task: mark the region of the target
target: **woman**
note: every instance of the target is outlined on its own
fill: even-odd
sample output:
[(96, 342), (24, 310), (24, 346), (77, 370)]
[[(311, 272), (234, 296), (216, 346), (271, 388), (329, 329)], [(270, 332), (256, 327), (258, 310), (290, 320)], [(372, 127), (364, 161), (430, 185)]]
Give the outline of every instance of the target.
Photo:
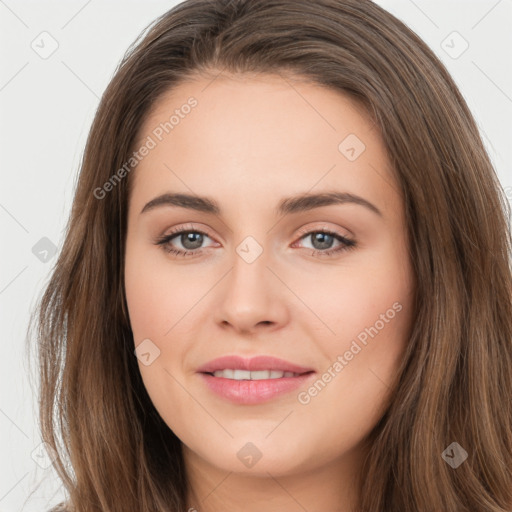
[(199, 511), (270, 510), (501, 512), (512, 511), (512, 318), (511, 241), (506, 200), (468, 107), (442, 63), (411, 30), (373, 2), (350, 0), (187, 1), (161, 16), (127, 54), (103, 96), (88, 139), (64, 245), (38, 311), (38, 343), (41, 372), (40, 419), (43, 439), (58, 455), (54, 463), (69, 495), (67, 509), (78, 511)]

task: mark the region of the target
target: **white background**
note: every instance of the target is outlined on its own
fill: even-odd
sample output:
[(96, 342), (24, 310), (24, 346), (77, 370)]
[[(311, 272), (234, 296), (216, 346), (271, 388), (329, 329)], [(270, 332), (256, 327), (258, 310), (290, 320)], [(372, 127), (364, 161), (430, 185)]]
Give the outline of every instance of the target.
[[(1, 148), (0, 227), (1, 231), (0, 300), (2, 347), (0, 361), (0, 511), (46, 511), (63, 497), (62, 491), (51, 466), (47, 470), (40, 467), (31, 456), (41, 442), (38, 431), (35, 392), (29, 381), (28, 366), (24, 350), (28, 316), (47, 279), (55, 258), (43, 263), (32, 253), (32, 247), (45, 236), (59, 249), (70, 209), (78, 166), (92, 119), (100, 97), (128, 46), (151, 21), (175, 5), (177, 1), (108, 1), (102, 0), (30, 1), (0, 0), (1, 65), (0, 70), (0, 133)], [(512, 200), (512, 51), (512, 2), (508, 0), (453, 1), (401, 0), (379, 0), (378, 3), (402, 20), (421, 36), (447, 66), (475, 115), (488, 150), (508, 195)], [(58, 48), (48, 59), (42, 59), (30, 46), (46, 30), (58, 43)], [(459, 58), (451, 58), (441, 43), (456, 30), (470, 45)], [(462, 39), (446, 40), (457, 52)]]

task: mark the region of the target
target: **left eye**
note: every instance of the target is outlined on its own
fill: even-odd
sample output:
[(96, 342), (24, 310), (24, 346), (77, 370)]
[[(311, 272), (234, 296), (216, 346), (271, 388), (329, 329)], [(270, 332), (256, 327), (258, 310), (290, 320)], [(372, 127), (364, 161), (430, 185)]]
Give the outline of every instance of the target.
[[(202, 246), (205, 237), (211, 239), (207, 234), (199, 230), (195, 229), (193, 230), (179, 230), (160, 238), (156, 241), (156, 245), (161, 245), (164, 250), (178, 256), (187, 256), (201, 253)], [(312, 241), (314, 251), (313, 254), (328, 255), (352, 248), (356, 246), (356, 242), (345, 237), (337, 233), (323, 230), (317, 230), (308, 232), (302, 235), (299, 240), (302, 240), (310, 237)], [(171, 242), (177, 237), (183, 249), (175, 248)], [(333, 249), (332, 244), (336, 239), (339, 243), (339, 246)]]
[[(351, 250), (357, 246), (355, 240), (350, 239), (338, 233), (329, 231), (324, 229), (314, 230), (302, 234), (299, 240), (301, 240), (309, 237), (311, 238), (314, 251), (312, 255), (321, 257), (334, 255), (343, 251)], [(340, 243), (336, 248), (331, 248), (331, 245), (336, 240)]]

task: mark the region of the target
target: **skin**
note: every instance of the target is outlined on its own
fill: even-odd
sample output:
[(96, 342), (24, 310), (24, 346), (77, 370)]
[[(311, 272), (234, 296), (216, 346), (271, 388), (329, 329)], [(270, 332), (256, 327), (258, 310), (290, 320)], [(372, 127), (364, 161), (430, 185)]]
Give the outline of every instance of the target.
[[(216, 79), (204, 78), (186, 82), (162, 96), (144, 122), (138, 140), (143, 141), (192, 95), (199, 104), (143, 158), (129, 179), (134, 179), (129, 205), (125, 273), (126, 298), (136, 346), (148, 337), (161, 353), (147, 367), (139, 360), (139, 369), (150, 397), (164, 421), (182, 441), (187, 472), (191, 483), (188, 506), (201, 512), (268, 511), (353, 511), (358, 498), (354, 480), (368, 449), (362, 443), (384, 413), (410, 332), (412, 314), (413, 276), (409, 258), (403, 205), (380, 134), (360, 106), (344, 95), (315, 84), (272, 75), (223, 75)], [(317, 371), (314, 381), (323, 375), (365, 329), (373, 325), (397, 302), (402, 309), (353, 357), (307, 405), (298, 401), (299, 389), (257, 405), (236, 405), (212, 393), (195, 370), (212, 359), (227, 354), (276, 356)], [(350, 193), (368, 200), (382, 212), (381, 216), (359, 204), (336, 204), (278, 217), (273, 210), (282, 198), (302, 193), (316, 193), (331, 190)], [(190, 225), (209, 234), (203, 238), (202, 253), (178, 258), (154, 242), (174, 228), (190, 229)], [(223, 211), (217, 215), (166, 205), (140, 213), (146, 203), (167, 191), (215, 198)], [(316, 244), (313, 234), (324, 228), (355, 241), (357, 247), (327, 256), (318, 253), (342, 245), (336, 238)], [(348, 134), (356, 134), (367, 148), (352, 162), (337, 147)], [(237, 247), (249, 235), (264, 249), (261, 255), (249, 265), (236, 251)], [(263, 454), (256, 464), (247, 468), (236, 454), (249, 441)], [(178, 249), (197, 247), (178, 235), (168, 244)]]

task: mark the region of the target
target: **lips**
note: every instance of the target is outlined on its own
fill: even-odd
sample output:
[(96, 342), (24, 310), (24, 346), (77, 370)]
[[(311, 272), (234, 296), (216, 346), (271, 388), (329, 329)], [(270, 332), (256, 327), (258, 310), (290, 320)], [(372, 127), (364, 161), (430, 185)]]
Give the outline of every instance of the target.
[(280, 399), (285, 399), (290, 400), (290, 395), (299, 389), (305, 387), (313, 381), (316, 377), (314, 372), (308, 372), (295, 377), (258, 380), (235, 380), (219, 377), (215, 377), (208, 373), (200, 373), (199, 376), (210, 392), (224, 400), (239, 406), (259, 405)]
[(316, 373), (312, 368), (306, 367), (278, 358), (263, 355), (247, 358), (236, 355), (228, 355), (213, 360), (201, 366), (197, 371), (202, 380), (210, 391), (226, 400), (238, 405), (252, 405), (261, 404), (285, 396), (314, 379)]
[(245, 358), (235, 355), (228, 355), (213, 360), (199, 367), (197, 371), (199, 373), (212, 374), (217, 371), (229, 369), (233, 370), (258, 371), (270, 370), (271, 371), (292, 372), (299, 375), (315, 371), (311, 368), (305, 367), (274, 357), (261, 355), (250, 358)]

